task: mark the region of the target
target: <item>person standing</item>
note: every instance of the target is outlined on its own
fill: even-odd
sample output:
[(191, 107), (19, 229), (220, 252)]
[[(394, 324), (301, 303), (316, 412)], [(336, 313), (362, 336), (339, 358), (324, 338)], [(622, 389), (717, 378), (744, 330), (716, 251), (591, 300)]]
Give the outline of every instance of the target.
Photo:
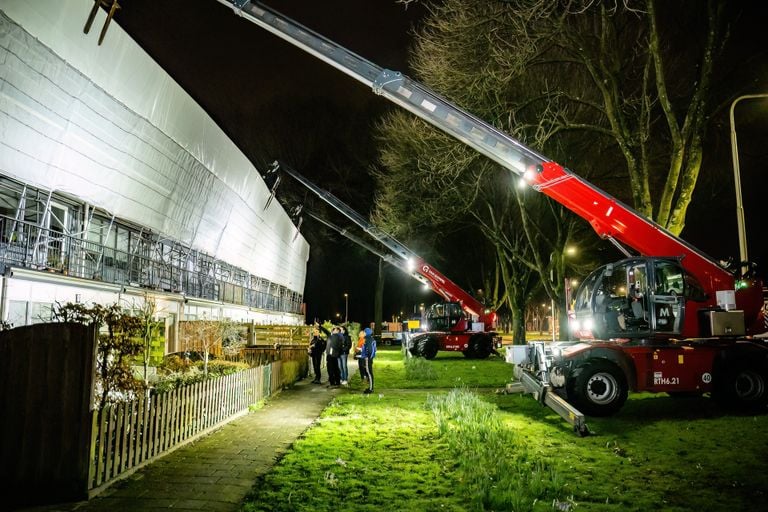
[(346, 386), (348, 383), (348, 356), (351, 349), (351, 339), (348, 333), (346, 326), (342, 326), (340, 334), (342, 337), (342, 342), (341, 353), (339, 357), (339, 364), (341, 384)]
[(355, 348), (355, 358), (357, 359), (360, 376), (363, 381), (367, 381), (367, 372), (365, 368), (365, 362), (361, 356), (362, 350), (365, 340), (365, 332), (362, 328), (358, 334), (358, 339), (357, 344)]
[(309, 353), (312, 363), (315, 377), (312, 383), (319, 384), (321, 383), (321, 369), (322, 359), (326, 346), (326, 341), (320, 337), (318, 328), (314, 328), (313, 333), (313, 337), (310, 342), (309, 347)]
[(365, 328), (365, 338), (361, 353), (361, 360), (363, 360), (368, 377), (368, 388), (364, 390), (363, 394), (369, 394), (373, 392), (374, 386), (373, 361), (376, 355), (376, 340), (372, 337), (372, 332), (370, 328)]
[(326, 365), (329, 378), (329, 387), (336, 387), (340, 386), (341, 378), (339, 363), (339, 355), (340, 357), (343, 342), (343, 338), (338, 327), (333, 327), (327, 343), (326, 354)]

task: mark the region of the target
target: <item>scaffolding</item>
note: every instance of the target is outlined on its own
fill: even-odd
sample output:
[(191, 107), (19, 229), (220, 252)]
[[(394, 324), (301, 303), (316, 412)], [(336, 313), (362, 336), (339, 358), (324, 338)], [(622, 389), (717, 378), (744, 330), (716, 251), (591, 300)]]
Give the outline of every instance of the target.
[(179, 242), (120, 221), (113, 216), (97, 212), (96, 208), (69, 198), (6, 180), (0, 180), (0, 263), (11, 266), (51, 271), (75, 277), (180, 294), (188, 297), (211, 300), (265, 310), (301, 314), (303, 295)]

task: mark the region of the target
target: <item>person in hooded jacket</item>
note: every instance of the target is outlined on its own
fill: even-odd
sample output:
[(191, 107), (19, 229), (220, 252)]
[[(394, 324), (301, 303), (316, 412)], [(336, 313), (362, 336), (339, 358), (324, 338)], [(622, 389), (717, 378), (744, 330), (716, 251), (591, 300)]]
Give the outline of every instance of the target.
[(373, 393), (374, 385), (373, 362), (376, 355), (376, 341), (372, 334), (372, 330), (369, 328), (365, 328), (365, 340), (361, 352), (361, 360), (363, 360), (368, 378), (368, 388), (364, 390), (363, 394), (368, 394)]

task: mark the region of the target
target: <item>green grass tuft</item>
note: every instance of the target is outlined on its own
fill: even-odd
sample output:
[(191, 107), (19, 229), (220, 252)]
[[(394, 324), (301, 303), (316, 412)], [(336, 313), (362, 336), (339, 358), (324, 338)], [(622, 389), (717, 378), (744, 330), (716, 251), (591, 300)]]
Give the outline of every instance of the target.
[(250, 413), (255, 412), (261, 409), (266, 405), (266, 400), (262, 399), (248, 406), (248, 410)]
[(404, 360), (405, 378), (410, 381), (433, 381), (438, 379), (438, 375), (430, 361), (420, 357), (409, 357)]
[(516, 433), (505, 425), (497, 408), (466, 389), (455, 389), (446, 394), (430, 396), (426, 405), (432, 410), (440, 433), (447, 441), (452, 457), (456, 462), (463, 494), (472, 497), (472, 508), (476, 510), (502, 510), (529, 511), (540, 501), (550, 502), (558, 499), (563, 493), (564, 480), (549, 460), (539, 455), (532, 455)]

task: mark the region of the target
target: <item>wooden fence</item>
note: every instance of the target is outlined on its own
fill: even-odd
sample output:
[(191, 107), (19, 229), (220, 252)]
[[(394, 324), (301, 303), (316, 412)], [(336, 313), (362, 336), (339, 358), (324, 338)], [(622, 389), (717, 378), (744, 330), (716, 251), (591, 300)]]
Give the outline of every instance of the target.
[(250, 325), (249, 340), (249, 345), (302, 345), (307, 346), (311, 338), (310, 334), (311, 326), (300, 325), (298, 326), (276, 325)]
[(157, 457), (206, 433), (236, 416), (247, 411), (249, 406), (273, 394), (283, 386), (282, 361), (275, 361), (270, 364), (254, 368), (238, 373), (176, 389), (169, 392), (114, 405), (92, 413), (92, 431), (90, 447), (90, 464), (88, 476), (89, 489), (96, 492), (123, 474), (133, 471)]
[(0, 486), (3, 490), (0, 508), (47, 502), (66, 501), (86, 497), (88, 465), (86, 458), (90, 437), (89, 430), (93, 368), (96, 355), (96, 329), (78, 324), (58, 323), (27, 326), (0, 332)]
[[(210, 353), (218, 357), (225, 357), (219, 330), (219, 322), (212, 320), (189, 320), (179, 322), (179, 339), (174, 342), (169, 342), (167, 351), (170, 353), (188, 351), (203, 351), (206, 347)], [(309, 343), (311, 326), (301, 325), (261, 325), (242, 323), (234, 326), (240, 333), (241, 338), (245, 341), (247, 346), (273, 346), (302, 345), (306, 347)]]
[(270, 346), (251, 346), (243, 348), (236, 356), (228, 357), (225, 359), (247, 363), (251, 367), (263, 365), (275, 361), (284, 361), (282, 362), (296, 361), (302, 365), (303, 375), (308, 371), (308, 345)]

